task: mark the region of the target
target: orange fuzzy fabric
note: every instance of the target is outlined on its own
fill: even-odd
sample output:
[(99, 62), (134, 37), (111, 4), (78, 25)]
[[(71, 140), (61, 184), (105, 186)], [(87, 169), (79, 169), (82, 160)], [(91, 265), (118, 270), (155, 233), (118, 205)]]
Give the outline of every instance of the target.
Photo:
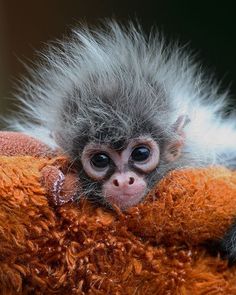
[[(55, 183), (59, 171), (66, 176), (68, 168), (67, 160), (61, 157), (37, 157), (24, 155), (18, 156), (5, 155), (0, 157), (0, 294), (115, 294), (138, 294), (142, 295), (151, 294), (183, 295), (194, 294), (236, 294), (236, 266), (228, 267), (227, 262), (218, 256), (212, 256), (204, 246), (207, 241), (220, 239), (233, 222), (236, 215), (236, 173), (221, 167), (200, 169), (190, 169), (174, 171), (161, 181), (139, 206), (131, 208), (127, 212), (110, 211), (91, 204), (84, 199), (79, 202), (71, 201), (57, 207), (51, 200), (59, 192), (63, 196), (62, 190), (49, 188)], [(74, 182), (67, 181), (67, 187), (74, 187)]]

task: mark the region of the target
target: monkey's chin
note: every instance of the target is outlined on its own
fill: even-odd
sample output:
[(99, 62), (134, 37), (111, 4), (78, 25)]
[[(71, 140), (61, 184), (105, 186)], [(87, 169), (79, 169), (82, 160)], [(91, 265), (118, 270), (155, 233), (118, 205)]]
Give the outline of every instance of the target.
[(125, 210), (131, 207), (136, 205), (143, 199), (144, 195), (145, 194), (121, 194), (123, 195), (112, 196), (106, 197), (106, 199), (111, 205), (115, 205), (119, 207), (121, 210)]

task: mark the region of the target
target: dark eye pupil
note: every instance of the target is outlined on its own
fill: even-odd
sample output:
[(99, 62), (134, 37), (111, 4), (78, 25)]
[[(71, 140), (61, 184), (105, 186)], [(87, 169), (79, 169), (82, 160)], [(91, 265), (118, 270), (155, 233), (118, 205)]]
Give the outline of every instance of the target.
[(139, 162), (145, 161), (150, 155), (150, 150), (148, 148), (144, 147), (138, 147), (134, 149), (131, 155), (132, 160)]
[(91, 161), (94, 166), (98, 168), (105, 168), (109, 165), (110, 161), (110, 158), (105, 154), (99, 153), (101, 154), (96, 154), (92, 157)]

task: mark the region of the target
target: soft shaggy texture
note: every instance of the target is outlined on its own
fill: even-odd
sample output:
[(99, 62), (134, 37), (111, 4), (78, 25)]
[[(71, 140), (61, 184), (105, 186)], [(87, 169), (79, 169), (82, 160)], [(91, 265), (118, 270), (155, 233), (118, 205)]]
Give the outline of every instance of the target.
[[(142, 295), (151, 294), (182, 294), (236, 294), (236, 267), (229, 268), (226, 261), (218, 256), (211, 255), (205, 246), (207, 241), (220, 239), (233, 222), (236, 215), (236, 173), (223, 168), (190, 169), (172, 172), (155, 187), (142, 204), (122, 213), (117, 209), (113, 212), (96, 206), (83, 199), (79, 202), (73, 201), (76, 184), (73, 172), (68, 172), (69, 164), (66, 158), (58, 156), (32, 156), (14, 154), (6, 144), (1, 150), (0, 165), (0, 294), (138, 294)], [(17, 134), (13, 134), (14, 140), (19, 139)], [(28, 137), (29, 143), (33, 139)]]

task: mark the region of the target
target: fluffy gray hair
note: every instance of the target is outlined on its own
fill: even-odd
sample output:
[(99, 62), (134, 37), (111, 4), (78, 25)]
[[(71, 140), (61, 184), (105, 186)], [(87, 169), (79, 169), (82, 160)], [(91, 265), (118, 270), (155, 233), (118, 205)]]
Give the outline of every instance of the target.
[[(184, 49), (177, 44), (168, 44), (159, 33), (152, 33), (147, 37), (138, 26), (131, 24), (125, 27), (113, 21), (96, 30), (85, 27), (73, 30), (72, 36), (68, 39), (51, 44), (41, 55), (41, 60), (36, 69), (31, 69), (31, 78), (23, 81), (21, 89), (16, 98), (22, 102), (22, 111), (19, 117), (13, 122), (14, 129), (22, 131), (40, 139), (53, 146), (60, 145), (65, 151), (69, 150), (75, 140), (85, 137), (90, 140), (96, 139), (105, 129), (110, 138), (115, 139), (132, 136), (134, 132), (146, 128), (145, 133), (151, 133), (155, 138), (155, 129), (159, 131), (158, 137), (168, 137), (175, 136), (171, 127), (180, 115), (187, 114), (191, 121), (186, 128), (186, 141), (185, 152), (192, 155), (192, 159), (211, 163), (220, 162), (222, 155), (230, 161), (235, 157), (236, 136), (234, 119), (230, 118), (225, 122), (220, 112), (224, 106), (228, 91), (221, 93), (213, 79), (200, 71), (198, 66)], [(100, 139), (106, 142), (106, 137)]]

